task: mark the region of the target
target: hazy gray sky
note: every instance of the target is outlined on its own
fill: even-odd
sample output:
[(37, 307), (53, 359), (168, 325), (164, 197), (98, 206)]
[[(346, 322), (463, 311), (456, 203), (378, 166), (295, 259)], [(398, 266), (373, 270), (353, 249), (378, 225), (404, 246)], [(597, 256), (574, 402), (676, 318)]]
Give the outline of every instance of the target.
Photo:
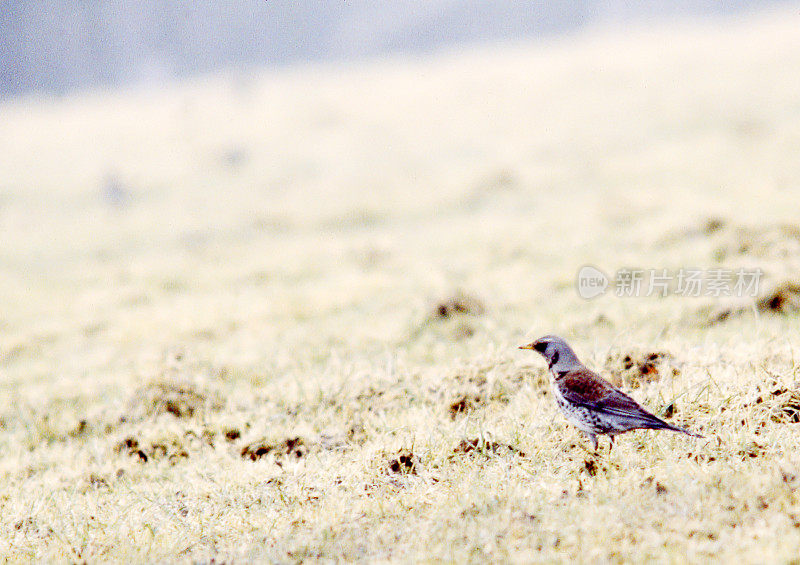
[(247, 0), (143, 0), (136, 2), (121, 0), (8, 0), (0, 3), (0, 97), (38, 91), (60, 93), (93, 86), (153, 82), (232, 66), (283, 65), (304, 61), (372, 57), (394, 52), (424, 51), (471, 42), (503, 40), (557, 33), (592, 24), (675, 17), (697, 17), (764, 8), (776, 1), (708, 0), (639, 1), (599, 0), (502, 1), (482, 0), (329, 1)]

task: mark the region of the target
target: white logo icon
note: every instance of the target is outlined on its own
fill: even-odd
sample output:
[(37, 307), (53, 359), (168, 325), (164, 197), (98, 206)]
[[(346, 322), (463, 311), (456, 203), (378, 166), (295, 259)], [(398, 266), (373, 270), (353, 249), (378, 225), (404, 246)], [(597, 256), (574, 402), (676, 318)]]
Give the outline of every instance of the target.
[(588, 299), (594, 298), (602, 294), (604, 294), (609, 284), (609, 279), (602, 271), (592, 266), (586, 265), (579, 270), (577, 282), (578, 293), (581, 298)]

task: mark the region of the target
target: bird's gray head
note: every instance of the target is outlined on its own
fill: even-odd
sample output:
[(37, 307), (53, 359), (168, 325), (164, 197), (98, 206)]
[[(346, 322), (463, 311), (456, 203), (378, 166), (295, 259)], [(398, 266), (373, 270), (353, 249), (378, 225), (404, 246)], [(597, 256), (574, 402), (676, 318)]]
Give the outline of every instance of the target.
[(537, 351), (544, 357), (547, 362), (550, 369), (556, 373), (572, 370), (581, 366), (581, 362), (565, 340), (555, 335), (547, 335), (529, 344), (518, 347), (521, 349), (528, 349)]

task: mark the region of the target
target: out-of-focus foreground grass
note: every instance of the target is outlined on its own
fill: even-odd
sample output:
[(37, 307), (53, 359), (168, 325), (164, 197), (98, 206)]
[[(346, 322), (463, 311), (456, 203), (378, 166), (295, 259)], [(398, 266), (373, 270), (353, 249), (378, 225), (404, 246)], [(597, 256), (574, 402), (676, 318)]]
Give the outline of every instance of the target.
[[(0, 551), (9, 561), (298, 561), (303, 559), (474, 561), (792, 561), (800, 552), (800, 385), (798, 374), (800, 127), (800, 17), (790, 12), (729, 22), (674, 26), (625, 34), (603, 33), (433, 57), (206, 79), (161, 90), (85, 94), (58, 101), (27, 99), (0, 107)], [(706, 435), (702, 440), (667, 433), (633, 432), (596, 456), (555, 410), (542, 359), (515, 347), (548, 332), (565, 336), (589, 366), (602, 370), (652, 411)], [(577, 297), (574, 278), (584, 263), (604, 269), (763, 268), (761, 296), (738, 305), (707, 297), (617, 298), (613, 291), (588, 302)]]

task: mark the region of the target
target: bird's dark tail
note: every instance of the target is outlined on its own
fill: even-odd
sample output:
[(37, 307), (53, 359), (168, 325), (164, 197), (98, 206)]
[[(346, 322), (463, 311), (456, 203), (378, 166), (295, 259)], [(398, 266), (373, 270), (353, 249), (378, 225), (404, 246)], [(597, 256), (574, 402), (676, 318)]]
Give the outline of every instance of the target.
[(662, 429), (685, 434), (694, 437), (702, 438), (705, 437), (681, 427), (670, 424), (656, 417), (651, 415), (651, 419), (642, 426), (646, 429)]

